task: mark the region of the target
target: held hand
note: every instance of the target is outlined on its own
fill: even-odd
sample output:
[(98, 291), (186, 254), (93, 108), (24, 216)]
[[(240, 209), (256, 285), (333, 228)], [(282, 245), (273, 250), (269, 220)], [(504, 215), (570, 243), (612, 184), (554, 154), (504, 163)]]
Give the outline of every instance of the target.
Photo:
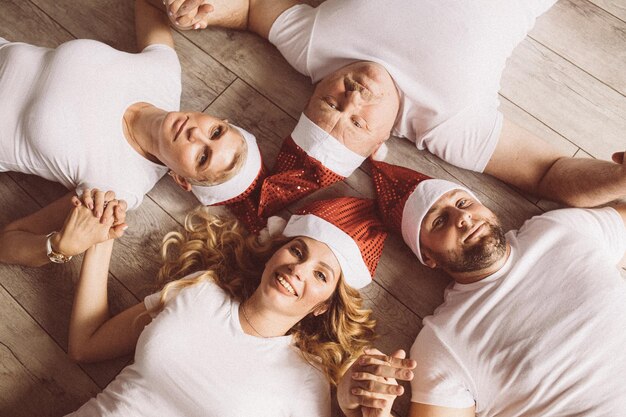
[(624, 156), (625, 158), (625, 152), (617, 152), (612, 155), (612, 159), (615, 163), (625, 165), (625, 170), (626, 168), (626, 162)]
[(337, 389), (337, 398), (342, 411), (349, 417), (357, 416), (370, 417), (383, 417), (390, 416), (391, 408), (396, 397), (403, 394), (404, 388), (397, 384), (396, 380), (410, 381), (413, 377), (412, 369), (416, 366), (415, 360), (406, 359), (406, 353), (402, 350), (395, 351), (392, 356), (387, 356), (376, 349), (367, 349), (355, 362), (341, 379)]
[(95, 217), (90, 209), (84, 205), (76, 198), (72, 202), (76, 205), (70, 212), (61, 231), (52, 238), (52, 245), (55, 250), (69, 256), (74, 256), (83, 252), (92, 246), (110, 239), (118, 238), (122, 236), (127, 227), (126, 223), (114, 224), (117, 216), (113, 213), (119, 213), (118, 218), (125, 218), (125, 212), (126, 202), (115, 200), (111, 200), (104, 209), (103, 213), (101, 218)]
[(208, 26), (209, 20), (208, 21), (209, 15), (214, 9), (212, 5), (208, 3), (208, 0), (164, 0), (169, 18), (173, 25), (181, 30), (200, 29), (204, 29)]

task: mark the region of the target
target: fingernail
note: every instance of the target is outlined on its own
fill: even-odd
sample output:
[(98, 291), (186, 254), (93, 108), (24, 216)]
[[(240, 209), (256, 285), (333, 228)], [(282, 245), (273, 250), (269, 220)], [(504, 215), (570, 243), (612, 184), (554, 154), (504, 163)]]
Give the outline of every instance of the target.
[(201, 24), (197, 23), (194, 25), (194, 29), (200, 29), (200, 25)]
[(173, 16), (173, 12), (169, 11), (168, 12), (168, 16), (171, 16), (169, 17)]
[(128, 229), (128, 227), (130, 226), (126, 225), (124, 226), (123, 226), (122, 230), (124, 231)]
[(352, 394), (356, 394), (355, 395), (358, 393), (358, 389), (356, 388), (352, 388), (354, 389), (351, 389)]
[(178, 26), (181, 24), (177, 21), (173, 22), (176, 23), (174, 24)]

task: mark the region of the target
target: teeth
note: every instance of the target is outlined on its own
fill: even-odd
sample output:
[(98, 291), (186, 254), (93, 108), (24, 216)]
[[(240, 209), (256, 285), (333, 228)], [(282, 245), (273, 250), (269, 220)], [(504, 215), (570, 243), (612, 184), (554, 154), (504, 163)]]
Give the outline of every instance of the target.
[(295, 295), (295, 291), (294, 289), (285, 279), (280, 276), (278, 278), (279, 283), (285, 288), (292, 294)]

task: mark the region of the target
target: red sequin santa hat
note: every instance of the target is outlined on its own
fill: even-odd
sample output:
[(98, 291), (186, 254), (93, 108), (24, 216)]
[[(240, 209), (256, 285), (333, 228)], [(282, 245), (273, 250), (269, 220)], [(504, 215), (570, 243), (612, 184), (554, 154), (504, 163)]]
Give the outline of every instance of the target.
[(457, 189), (464, 190), (478, 201), (474, 194), (464, 186), (445, 180), (431, 178), (423, 174), (413, 170), (379, 161), (371, 160), (372, 166), (372, 176), (380, 212), (390, 229), (401, 234), (405, 242), (412, 250), (423, 265), (424, 261), (421, 253), (419, 235), (420, 237), (421, 224), (428, 211), (439, 198), (448, 192)]
[(238, 173), (228, 180), (220, 184), (207, 186), (197, 185), (192, 185), (192, 191), (203, 205), (226, 206), (247, 228), (250, 232), (255, 233), (265, 227), (265, 220), (258, 217), (257, 212), (257, 203), (260, 193), (261, 183), (266, 176), (266, 172), (263, 166), (261, 154), (254, 135), (241, 128), (230, 125), (242, 134), (247, 148), (246, 160)]
[(305, 236), (324, 243), (331, 249), (340, 264), (345, 281), (350, 286), (354, 288), (361, 288), (370, 283), (374, 276), (384, 245), (387, 235), (384, 225), (377, 215), (375, 200), (352, 197), (342, 197), (334, 199), (316, 201), (299, 210), (285, 223), (274, 222), (275, 217), (271, 218), (268, 225), (271, 236), (280, 233), (288, 237)]
[[(263, 181), (259, 205), (259, 215), (266, 217), (274, 214), (289, 204), (319, 189), (327, 187), (349, 176), (361, 165), (365, 158), (349, 149), (329, 133), (318, 126), (305, 115), (301, 114), (299, 121), (291, 135), (285, 139), (275, 163), (271, 174)], [(383, 144), (380, 149), (379, 155), (384, 155), (387, 146)]]

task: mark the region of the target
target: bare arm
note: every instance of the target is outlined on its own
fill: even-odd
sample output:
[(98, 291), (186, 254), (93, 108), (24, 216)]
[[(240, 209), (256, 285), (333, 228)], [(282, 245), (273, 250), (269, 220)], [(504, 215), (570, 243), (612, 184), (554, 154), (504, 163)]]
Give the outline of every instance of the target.
[(183, 30), (190, 29), (202, 29), (208, 26), (218, 26), (232, 29), (249, 30), (267, 39), (271, 28), (276, 19), (286, 10), (300, 2), (296, 0), (186, 0), (182, 2), (174, 0), (167, 0), (169, 11), (173, 14), (171, 18), (175, 25)]
[(489, 174), (532, 194), (568, 205), (578, 207), (590, 207), (603, 204), (626, 195), (626, 164), (590, 159), (568, 157), (560, 153), (539, 138), (512, 122), (505, 119), (499, 142), (485, 170)]
[(150, 315), (143, 314), (146, 310), (144, 303), (139, 303), (112, 318), (109, 313), (107, 291), (108, 273), (113, 243), (113, 239), (92, 247), (86, 252), (76, 290), (70, 323), (68, 347), (68, 353), (73, 360), (80, 362), (90, 362), (113, 358), (130, 353), (134, 350), (141, 331), (151, 320)]
[(418, 403), (411, 403), (409, 414), (409, 417), (475, 417), (475, 407), (462, 409), (443, 407), (436, 406)]
[(165, 9), (161, 1), (151, 0), (135, 0), (135, 27), (137, 47), (139, 51), (152, 44), (164, 44), (173, 48), (174, 44), (172, 34), (169, 25), (169, 20), (165, 12)]
[[(125, 229), (126, 203), (122, 202), (110, 208), (106, 213), (114, 218), (114, 224), (108, 231), (105, 237), (82, 233), (78, 228), (81, 225), (77, 222), (87, 220), (78, 216), (75, 207), (79, 203), (73, 192), (71, 192), (47, 206), (28, 216), (17, 220), (5, 226), (0, 233), (0, 262), (36, 267), (49, 263), (46, 247), (47, 234), (56, 231), (60, 232), (51, 237), (51, 241), (53, 250), (68, 256), (74, 256), (83, 252), (95, 243), (104, 239), (121, 237)], [(115, 194), (111, 191), (103, 192), (95, 190), (84, 190), (83, 198), (90, 207), (93, 216), (99, 221), (104, 214), (104, 203), (114, 198)], [(93, 237), (101, 240), (92, 241)]]

